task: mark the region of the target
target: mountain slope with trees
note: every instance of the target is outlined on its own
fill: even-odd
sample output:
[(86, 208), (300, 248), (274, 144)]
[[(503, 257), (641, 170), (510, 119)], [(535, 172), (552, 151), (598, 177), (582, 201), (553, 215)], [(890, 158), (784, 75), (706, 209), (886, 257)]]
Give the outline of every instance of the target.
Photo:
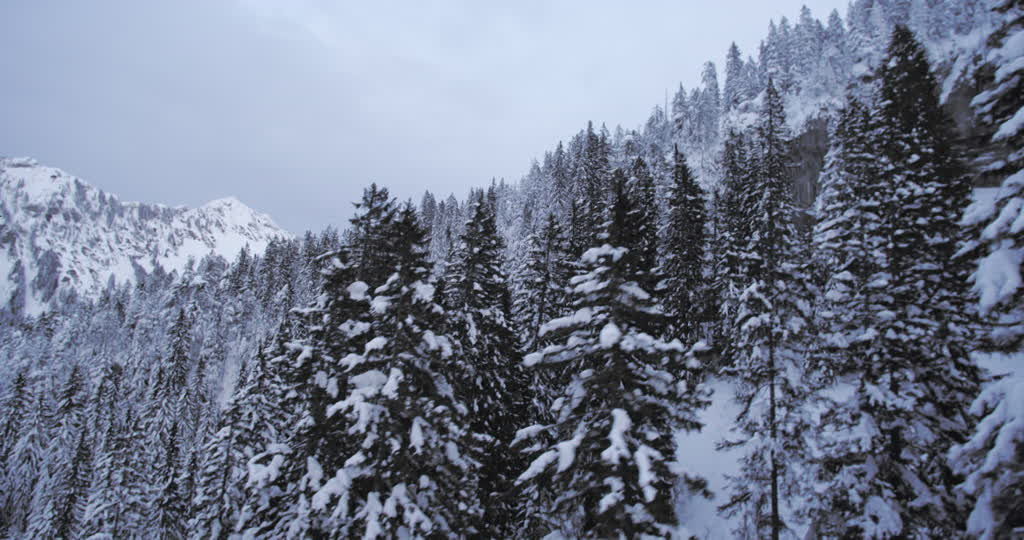
[(519, 182), (494, 181), (461, 200), (426, 193), (419, 205), (398, 202), (385, 187), (369, 185), (346, 230), (268, 239), (265, 251), (240, 250), (231, 262), (217, 254), (100, 287), (94, 297), (70, 295), (45, 313), (11, 312), (0, 329), (0, 536), (87, 538), (697, 537), (702, 538), (1005, 538), (1021, 532), (1024, 449), (1020, 248), (1024, 7), (1017, 0), (906, 1), (859, 0), (822, 22), (804, 8), (797, 19), (773, 21), (755, 59), (730, 46), (721, 86), (714, 63), (705, 65), (700, 88), (677, 91), (668, 112), (657, 107), (642, 127), (610, 129), (593, 122), (537, 160)]

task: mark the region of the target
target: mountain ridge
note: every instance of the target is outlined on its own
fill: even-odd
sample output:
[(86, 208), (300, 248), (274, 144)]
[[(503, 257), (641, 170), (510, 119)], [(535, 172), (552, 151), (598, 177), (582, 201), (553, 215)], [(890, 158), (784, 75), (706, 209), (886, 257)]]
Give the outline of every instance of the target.
[(0, 158), (0, 312), (37, 316), (48, 310), (63, 296), (71, 294), (94, 298), (111, 283), (133, 282), (158, 268), (170, 271), (183, 268), (191, 258), (197, 260), (211, 254), (232, 260), (245, 245), (254, 253), (261, 253), (272, 239), (292, 237), (268, 216), (247, 206), (234, 196), (219, 198), (195, 208), (121, 200), (117, 195), (108, 193), (58, 168), (43, 165), (33, 158)]

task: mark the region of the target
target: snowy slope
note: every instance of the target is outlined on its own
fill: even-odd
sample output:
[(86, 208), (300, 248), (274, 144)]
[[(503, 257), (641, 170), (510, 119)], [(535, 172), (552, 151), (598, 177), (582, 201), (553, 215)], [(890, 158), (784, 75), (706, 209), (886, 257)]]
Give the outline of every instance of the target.
[(168, 271), (184, 266), (190, 257), (200, 258), (212, 252), (231, 260), (246, 243), (256, 253), (262, 252), (271, 239), (289, 236), (267, 216), (251, 209), (233, 197), (216, 200), (194, 209), (122, 201), (58, 169), (44, 166), (29, 158), (0, 158), (0, 309), (34, 316), (47, 310), (58, 297), (71, 291), (87, 297), (94, 297), (113, 279), (120, 283), (135, 281), (139, 274), (153, 271), (158, 265)]

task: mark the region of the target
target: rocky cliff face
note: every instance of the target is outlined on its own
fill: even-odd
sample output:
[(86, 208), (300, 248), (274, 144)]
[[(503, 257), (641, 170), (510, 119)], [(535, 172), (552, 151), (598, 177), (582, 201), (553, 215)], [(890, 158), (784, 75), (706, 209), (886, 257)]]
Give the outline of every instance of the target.
[(218, 199), (196, 209), (122, 201), (58, 169), (44, 166), (29, 158), (1, 158), (0, 163), (0, 312), (37, 315), (47, 310), (64, 295), (96, 296), (112, 281), (119, 283), (129, 282), (160, 267), (168, 271), (183, 267), (191, 257), (197, 259), (209, 254), (219, 255), (231, 260), (245, 244), (256, 253), (262, 252), (271, 239), (289, 236), (267, 216), (249, 208), (235, 198)]

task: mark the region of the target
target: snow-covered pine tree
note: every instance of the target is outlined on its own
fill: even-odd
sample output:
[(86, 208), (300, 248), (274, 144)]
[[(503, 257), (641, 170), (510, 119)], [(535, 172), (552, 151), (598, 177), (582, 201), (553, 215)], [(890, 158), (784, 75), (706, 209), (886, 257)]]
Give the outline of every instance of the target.
[(570, 266), (567, 262), (568, 248), (564, 233), (555, 214), (551, 213), (547, 218), (543, 227), (537, 234), (530, 235), (527, 240), (530, 247), (523, 269), (517, 276), (518, 282), (517, 293), (513, 306), (513, 310), (520, 333), (520, 338), (524, 350), (536, 350), (539, 342), (539, 332), (543, 323), (564, 314), (566, 307), (566, 287), (569, 278)]
[[(283, 440), (253, 458), (258, 473), (250, 475), (240, 528), (253, 535), (279, 536), (336, 535), (336, 518), (324, 503), (317, 506), (311, 504), (313, 497), (324, 485), (323, 471), (342, 468), (353, 447), (345, 423), (327, 413), (330, 405), (343, 396), (349, 374), (341, 360), (364, 349), (370, 325), (368, 284), (355, 278), (359, 269), (349, 258), (347, 248), (322, 255), (323, 289), (311, 306), (295, 313), (299, 321), (284, 325), (296, 327), (296, 337), (279, 335), (268, 362), (268, 375), (272, 382), (265, 392), (274, 397), (266, 406), (286, 417), (278, 429), (266, 418), (257, 431), (269, 440), (269, 434), (280, 432)], [(394, 220), (376, 222), (386, 230), (367, 229), (386, 241)], [(380, 268), (379, 261), (363, 258), (360, 264), (364, 267)], [(360, 239), (350, 235), (349, 240), (359, 246)], [(258, 402), (263, 398), (250, 394), (249, 398)], [(389, 251), (376, 256), (393, 257)], [(394, 216), (393, 208), (382, 213)], [(258, 361), (252, 374), (259, 373)]]
[(610, 172), (609, 167), (609, 149), (607, 144), (595, 130), (592, 122), (588, 122), (586, 130), (579, 135), (578, 155), (574, 156), (575, 168), (573, 181), (576, 205), (575, 212), (572, 216), (574, 226), (569, 230), (572, 236), (570, 244), (578, 249), (584, 249), (595, 242), (600, 231), (600, 225), (604, 222), (605, 196)]
[(325, 482), (310, 502), (314, 509), (323, 508), (332, 516), (330, 537), (345, 538), (356, 536), (367, 538), (403, 536), (415, 538), (473, 534), (483, 512), (478, 499), (477, 464), (470, 459), (473, 442), (467, 426), (467, 407), (455, 395), (452, 382), (470, 367), (460, 359), (457, 344), (444, 335), (444, 310), (434, 302), (435, 287), (430, 283), (424, 235), (411, 204), (402, 209), (387, 240), (397, 265), (387, 282), (376, 290), (372, 301), (372, 336), (361, 354), (351, 354), (339, 362), (349, 373), (345, 396), (328, 409), (328, 417), (343, 423), (354, 450), (340, 469), (323, 471)]
[(710, 296), (714, 309), (709, 309), (708, 317), (714, 321), (711, 331), (713, 345), (726, 361), (733, 356), (730, 351), (735, 343), (736, 324), (740, 294), (747, 285), (749, 257), (745, 256), (746, 244), (750, 237), (749, 207), (746, 197), (753, 181), (753, 152), (749, 138), (744, 134), (730, 130), (724, 140), (722, 156), (723, 179), (714, 194), (713, 230), (714, 234), (709, 245), (714, 272), (710, 279)]
[(52, 443), (51, 436), (53, 415), (51, 402), (48, 398), (44, 385), (30, 379), (26, 393), (29, 402), (28, 411), (6, 460), (3, 470), (3, 488), (2, 498), (3, 525), (7, 535), (15, 537), (25, 534), (27, 525), (27, 519), (33, 507), (34, 494), (46, 485), (45, 466), (48, 452)]
[(195, 510), (189, 522), (189, 536), (193, 538), (227, 538), (239, 524), (246, 522), (241, 513), (245, 501), (248, 465), (249, 460), (276, 440), (275, 423), (265, 420), (281, 412), (268, 399), (272, 394), (267, 369), (267, 348), (260, 346), (255, 358), (246, 365), (244, 375), (219, 418), (218, 430), (203, 448), (192, 506)]
[(686, 89), (680, 84), (679, 88), (673, 98), (671, 106), (671, 140), (677, 144), (689, 140), (691, 136), (692, 112), (691, 104), (688, 99), (688, 95)]
[(445, 277), (445, 299), (448, 310), (448, 328), (462, 346), (462, 354), (470, 369), (452, 382), (456, 384), (456, 395), (469, 407), (468, 426), (473, 433), (482, 437), (481, 446), (471, 457), (482, 464), (480, 472), (480, 498), (484, 511), (480, 534), (491, 537), (509, 537), (516, 529), (515, 510), (509, 498), (500, 496), (509, 489), (513, 478), (520, 468), (519, 460), (508, 457), (506, 449), (518, 429), (529, 423), (531, 399), (525, 373), (516, 356), (520, 348), (512, 325), (507, 280), (502, 268), (504, 243), (495, 222), (495, 209), (480, 190), (472, 197), (470, 218), (466, 222), (459, 247)]
[(722, 98), (724, 112), (728, 112), (736, 107), (747, 97), (744, 93), (743, 82), (743, 74), (744, 62), (739, 49), (735, 42), (730, 45), (727, 55), (725, 74), (725, 80)]
[[(995, 200), (979, 200), (967, 213), (964, 220), (970, 240), (961, 256), (977, 260), (977, 268), (972, 278), (982, 317), (993, 323), (987, 336), (988, 345), (1004, 353), (1019, 354), (1024, 348), (1024, 295), (1021, 289), (1021, 251), (1024, 239), (1020, 225), (1024, 198), (1024, 45), (1024, 2), (1017, 0), (1001, 0), (994, 3), (994, 8), (1002, 22), (989, 38), (990, 53), (987, 60), (996, 68), (984, 91), (973, 102), (980, 119), (994, 132), (992, 139), (1006, 157), (995, 162), (988, 169), (1004, 178)], [(1009, 537), (1024, 527), (1024, 428), (1019, 411), (1024, 409), (1024, 369), (1018, 368), (1016, 375), (991, 383), (974, 402), (970, 412), (981, 419), (969, 440), (952, 451), (951, 458), (958, 472), (967, 477), (959, 487), (977, 501), (967, 521), (967, 533), (986, 539)]]
[(952, 260), (958, 237), (957, 220), (968, 197), (970, 186), (957, 167), (951, 144), (951, 135), (938, 101), (938, 89), (920, 45), (906, 27), (896, 26), (886, 57), (879, 69), (880, 81), (879, 101), (874, 110), (878, 124), (876, 158), (885, 182), (875, 184), (876, 197), (880, 194), (878, 240), (868, 236), (866, 242), (880, 245), (880, 267), (866, 279), (864, 294), (869, 304), (859, 325), (863, 329), (847, 361), (840, 363), (854, 389), (841, 399), (830, 399), (821, 414), (815, 461), (819, 464), (818, 529), (823, 534), (894, 537), (916, 534), (939, 537), (962, 530), (964, 512), (952, 490), (957, 480), (946, 457), (950, 446), (965, 439), (968, 424), (963, 406), (978, 390), (977, 369), (967, 354), (972, 340), (966, 318), (972, 312), (966, 302), (961, 264)]
[[(169, 349), (166, 355), (159, 362), (156, 368), (156, 379), (152, 384), (153, 391), (151, 397), (152, 401), (149, 418), (149, 435), (156, 437), (165, 436), (171, 424), (179, 420), (189, 375), (192, 365), (191, 353), (193, 320), (183, 307), (178, 309), (173, 323), (168, 332)], [(163, 441), (156, 441), (155, 447), (159, 447)]]
[(707, 211), (704, 193), (688, 165), (685, 157), (676, 145), (674, 153), (675, 163), (671, 196), (669, 202), (668, 221), (664, 230), (663, 259), (662, 265), (665, 278), (664, 304), (670, 317), (673, 335), (689, 342), (695, 341), (705, 320), (707, 305), (704, 269), (706, 248), (705, 241), (707, 222)]
[(655, 182), (654, 177), (643, 158), (637, 157), (628, 171), (629, 179), (628, 187), (631, 199), (635, 202), (633, 213), (632, 224), (636, 229), (638, 244), (629, 247), (640, 257), (639, 267), (644, 274), (640, 282), (641, 286), (652, 294), (659, 294), (658, 285), (658, 265), (660, 248), (659, 235), (660, 223)]
[(5, 398), (0, 423), (0, 464), (5, 464), (8, 456), (19, 434), (30, 405), (30, 400), (27, 369), (21, 369), (17, 373)]
[(346, 232), (347, 240), (346, 244), (351, 262), (355, 268), (355, 278), (369, 284), (371, 289), (383, 283), (393, 263), (387, 252), (387, 233), (396, 217), (396, 207), (393, 199), (386, 188), (378, 188), (375, 183), (365, 189), (360, 203), (355, 204), (356, 216), (350, 220), (351, 226)]
[(84, 490), (88, 487), (91, 443), (86, 436), (84, 421), (86, 398), (85, 380), (80, 367), (74, 364), (58, 396), (53, 418), (55, 426), (45, 465), (46, 472), (42, 483), (37, 486), (27, 532), (29, 536), (44, 538), (68, 537), (78, 525), (84, 505)]
[(157, 467), (151, 474), (150, 494), (147, 506), (147, 522), (146, 527), (147, 535), (160, 540), (178, 540), (186, 538), (185, 513), (188, 503), (183, 496), (180, 489), (179, 476), (181, 445), (177, 420), (171, 423), (163, 440), (160, 456), (161, 460)]
[(568, 372), (570, 381), (562, 388), (549, 413), (551, 424), (528, 427), (517, 434), (517, 443), (534, 440), (526, 450), (536, 454), (532, 463), (517, 479), (535, 529), (524, 532), (531, 537), (555, 531), (575, 537), (666, 536), (679, 525), (671, 494), (678, 472), (672, 465), (675, 431), (701, 429), (696, 412), (706, 404), (699, 388), (683, 383), (684, 347), (676, 340), (667, 342), (656, 337), (665, 317), (648, 292), (639, 288), (641, 255), (624, 246), (638, 245), (637, 231), (628, 225), (633, 208), (622, 174), (614, 182), (614, 200), (604, 246), (588, 249), (580, 261), (586, 270), (571, 281), (573, 314), (547, 322), (541, 334), (552, 344), (526, 356), (525, 363), (538, 369), (560, 368)]
[(749, 284), (740, 295), (732, 354), (727, 371), (737, 382), (737, 398), (742, 408), (731, 436), (721, 446), (743, 449), (740, 474), (730, 478), (731, 500), (722, 507), (728, 514), (745, 513), (738, 535), (779, 538), (782, 531), (793, 526), (782, 521), (783, 505), (791, 500), (801, 478), (800, 471), (793, 465), (802, 448), (801, 438), (807, 426), (799, 411), (804, 399), (803, 388), (804, 357), (811, 315), (809, 301), (813, 296), (801, 250), (805, 243), (796, 226), (791, 181), (787, 170), (788, 136), (781, 96), (769, 78), (754, 136), (755, 159), (751, 172), (754, 182), (748, 184), (744, 198), (748, 206), (748, 235), (745, 251)]
[(824, 286), (818, 317), (822, 335), (815, 358), (815, 374), (824, 381), (857, 369), (861, 362), (861, 348), (870, 342), (874, 331), (872, 306), (879, 300), (872, 295), (885, 294), (883, 290), (869, 286), (869, 280), (885, 265), (882, 258), (884, 237), (881, 233), (881, 211), (884, 201), (883, 177), (875, 154), (878, 132), (868, 108), (853, 95), (849, 95), (830, 138), (831, 144), (822, 175), (822, 191), (818, 199), (817, 219), (813, 240), (817, 262)]
[(44, 498), (36, 498), (35, 503), (41, 505), (33, 509), (29, 519), (28, 537), (37, 538), (73, 538), (78, 537), (86, 509), (87, 497), (92, 470), (91, 441), (84, 429), (78, 429), (78, 440), (71, 449), (70, 455), (55, 463), (50, 464), (48, 470), (48, 484), (42, 487), (46, 490)]
[(123, 417), (118, 416), (109, 424), (101, 445), (98, 450), (93, 480), (84, 514), (82, 530), (84, 536), (99, 539), (109, 539), (128, 538), (144, 530), (142, 526), (146, 504), (144, 486), (145, 477), (140, 468), (142, 464), (137, 458), (137, 433), (141, 428), (134, 410), (129, 406)]

